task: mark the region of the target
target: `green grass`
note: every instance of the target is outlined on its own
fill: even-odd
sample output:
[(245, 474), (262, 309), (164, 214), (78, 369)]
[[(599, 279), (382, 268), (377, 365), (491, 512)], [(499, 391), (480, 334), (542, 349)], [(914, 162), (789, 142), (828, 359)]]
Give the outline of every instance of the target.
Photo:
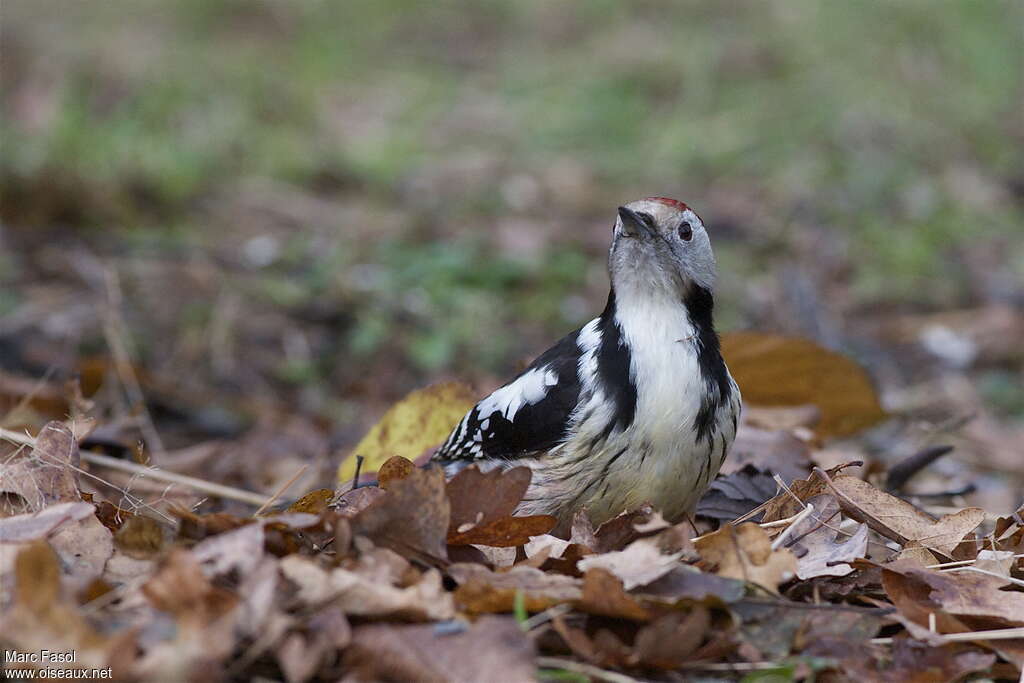
[[(651, 2), (635, 3), (461, 2), (247, 3), (238, 0), (83, 4), (12, 1), (4, 8), (5, 82), (16, 95), (1, 110), (5, 214), (13, 223), (69, 225), (91, 239), (100, 231), (173, 235), (201, 246), (213, 220), (201, 208), (247, 178), (270, 178), (341, 204), (354, 197), (406, 213), (405, 231), (368, 244), (337, 224), (335, 250), (269, 273), (250, 293), (286, 308), (324, 296), (351, 297), (336, 274), (358, 264), (375, 263), (387, 273), (369, 292), (348, 339), (355, 354), (371, 354), (402, 324), (401, 295), (419, 300), (400, 342), (418, 367), (431, 371), (455, 365), (462, 349), (479, 347), (479, 327), (523, 319), (552, 331), (578, 321), (561, 306), (567, 294), (581, 292), (599, 251), (578, 249), (589, 227), (605, 225), (609, 206), (640, 193), (680, 194), (700, 208), (714, 192), (720, 209), (740, 204), (746, 237), (719, 247), (735, 283), (761, 276), (789, 257), (808, 230), (822, 231), (841, 247), (852, 266), (849, 285), (862, 305), (948, 306), (969, 303), (961, 251), (984, 241), (1005, 242), (1006, 268), (1024, 278), (1021, 202), (1010, 188), (1021, 179), (1022, 8), (1015, 2)], [(526, 262), (496, 250), (492, 221), (511, 214), (530, 220), (569, 219), (564, 231), (554, 221), (540, 260)], [(495, 368), (523, 348), (497, 334), (469, 360)], [(541, 188), (536, 205), (516, 206), (502, 188), (513, 175), (531, 176)], [(568, 162), (586, 170), (586, 182), (576, 197), (554, 170)], [(725, 289), (724, 315), (740, 324), (742, 287)], [(305, 378), (307, 370), (290, 368), (285, 375)], [(452, 226), (475, 227), (447, 238)]]

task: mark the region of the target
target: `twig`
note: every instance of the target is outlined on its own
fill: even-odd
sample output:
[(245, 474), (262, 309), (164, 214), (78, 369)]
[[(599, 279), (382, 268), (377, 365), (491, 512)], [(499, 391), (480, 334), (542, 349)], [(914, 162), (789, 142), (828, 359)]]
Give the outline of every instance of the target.
[(573, 609), (572, 605), (563, 603), (550, 608), (534, 615), (522, 622), (521, 626), (524, 631), (528, 632), (555, 618), (563, 615), (569, 612)]
[(166, 451), (147, 407), (143, 391), (133, 368), (130, 355), (124, 340), (127, 333), (121, 315), (122, 293), (116, 272), (109, 268), (104, 268), (104, 278), (107, 294), (107, 304), (104, 310), (104, 335), (113, 357), (116, 371), (132, 405), (132, 409), (138, 414), (141, 430), (146, 442), (159, 459)]
[(360, 455), (356, 455), (356, 468), (355, 473), (353, 477), (351, 490), (355, 490), (358, 486), (359, 478), (364, 460), (364, 456)]
[[(259, 494), (148, 466), (89, 451), (79, 451), (82, 460), (93, 464), (136, 475), (145, 476), (151, 479), (182, 485), (192, 489), (220, 497), (259, 506), (267, 502), (267, 497)], [(0, 438), (26, 446), (35, 446), (35, 438), (13, 431), (0, 428)]]
[(685, 663), (679, 668), (690, 670), (725, 672), (741, 672), (760, 671), (774, 669), (784, 666), (781, 662), (767, 662), (705, 663)]
[[(1010, 628), (961, 633), (937, 634), (947, 642), (966, 642), (984, 640), (995, 640), (1024, 639), (1024, 627)], [(882, 637), (871, 639), (871, 644), (891, 644), (895, 641), (893, 637)]]
[(536, 667), (562, 669), (589, 676), (595, 679), (615, 683), (639, 683), (639, 680), (623, 674), (605, 670), (595, 666), (573, 660), (556, 657), (540, 656), (535, 659)]
[(1016, 585), (1024, 587), (1024, 580), (1019, 579), (971, 566), (965, 566), (947, 570), (951, 572), (958, 571), (969, 571), (994, 577)]
[(777, 550), (783, 543), (791, 532), (801, 521), (814, 512), (814, 508), (813, 504), (808, 503), (804, 509), (793, 519), (792, 523), (783, 530), (773, 541), (771, 545), (771, 550)]
[(885, 488), (890, 491), (898, 491), (916, 474), (941, 457), (953, 451), (955, 447), (948, 445), (940, 445), (926, 448), (902, 460), (891, 467), (886, 480)]
[(303, 464), (296, 472), (293, 476), (280, 487), (274, 493), (270, 498), (266, 500), (254, 514), (255, 517), (259, 517), (303, 474), (308, 467), (308, 464)]
[(200, 491), (223, 498), (256, 505), (261, 505), (268, 500), (266, 496), (184, 475), (139, 464), (88, 451), (82, 451), (80, 455), (82, 459), (93, 464), (143, 476), (153, 479), (182, 485)]

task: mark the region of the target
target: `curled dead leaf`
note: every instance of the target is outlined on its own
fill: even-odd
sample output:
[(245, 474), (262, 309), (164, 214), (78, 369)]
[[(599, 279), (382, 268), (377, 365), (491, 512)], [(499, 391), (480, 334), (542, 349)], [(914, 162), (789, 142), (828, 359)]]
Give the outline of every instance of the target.
[(838, 502), (846, 514), (858, 521), (866, 523), (873, 529), (884, 536), (905, 545), (912, 541), (950, 557), (967, 534), (979, 526), (985, 520), (985, 512), (979, 508), (967, 508), (936, 520), (909, 503), (883, 491), (860, 479), (847, 475), (839, 475), (832, 479)]

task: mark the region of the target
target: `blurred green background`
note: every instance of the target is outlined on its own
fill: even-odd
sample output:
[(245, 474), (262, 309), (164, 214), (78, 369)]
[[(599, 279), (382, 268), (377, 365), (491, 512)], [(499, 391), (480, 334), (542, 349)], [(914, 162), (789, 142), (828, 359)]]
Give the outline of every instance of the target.
[[(616, 205), (646, 195), (678, 196), (702, 214), (711, 231), (720, 267), (719, 327), (772, 329), (802, 334), (857, 354), (888, 382), (913, 381), (917, 369), (890, 357), (886, 340), (868, 331), (893, 316), (1024, 304), (1024, 4), (1017, 2), (547, 2), (531, 0), (468, 2), (76, 2), (5, 0), (2, 21), (2, 223), (0, 239), (0, 353), (9, 372), (72, 371), (104, 346), (103, 311), (113, 295), (102, 273), (117, 272), (131, 350), (149, 375), (193, 396), (258, 396), (347, 425), (411, 388), (447, 375), (489, 383), (600, 310), (606, 291), (604, 255)], [(991, 392), (1012, 413), (1020, 366), (996, 367)]]

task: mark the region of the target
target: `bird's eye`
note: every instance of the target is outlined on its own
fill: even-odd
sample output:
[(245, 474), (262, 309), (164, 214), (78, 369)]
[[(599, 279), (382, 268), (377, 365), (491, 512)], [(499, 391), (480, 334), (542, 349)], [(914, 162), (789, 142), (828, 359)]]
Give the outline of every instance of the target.
[(681, 223), (678, 229), (678, 234), (680, 238), (685, 241), (691, 241), (693, 232), (690, 224), (684, 221), (685, 222)]

